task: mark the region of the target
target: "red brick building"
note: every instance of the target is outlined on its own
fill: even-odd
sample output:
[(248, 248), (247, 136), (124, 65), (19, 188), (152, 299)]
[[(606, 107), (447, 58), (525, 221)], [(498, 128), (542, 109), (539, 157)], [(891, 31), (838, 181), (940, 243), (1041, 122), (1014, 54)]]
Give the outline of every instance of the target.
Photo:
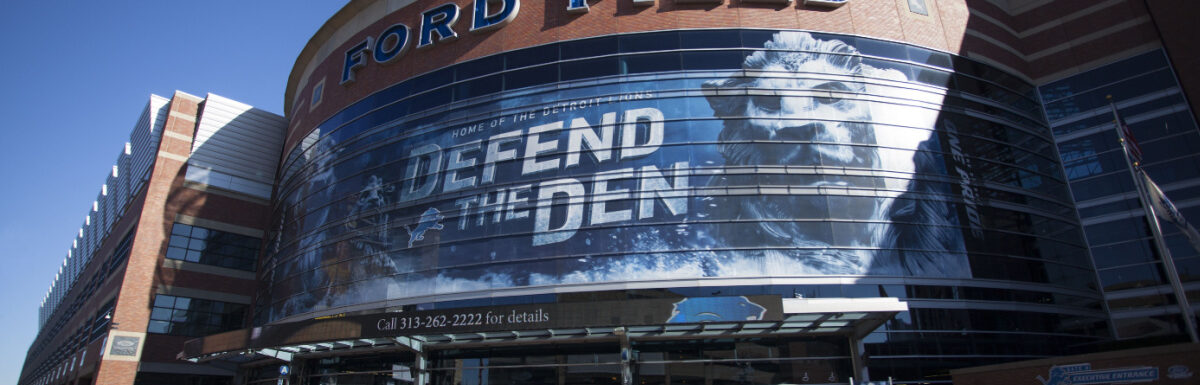
[(66, 262), (72, 267), (63, 271), (48, 295), (39, 334), (28, 354), (21, 383), (108, 384), (155, 383), (155, 378), (183, 376), (198, 384), (223, 383), (237, 371), (235, 366), (191, 363), (177, 359), (180, 346), (189, 338), (244, 327), (255, 284), (254, 265), (267, 219), (270, 184), (283, 134), (284, 118), (217, 95), (202, 98), (177, 91), (170, 99), (152, 96), (88, 218)]

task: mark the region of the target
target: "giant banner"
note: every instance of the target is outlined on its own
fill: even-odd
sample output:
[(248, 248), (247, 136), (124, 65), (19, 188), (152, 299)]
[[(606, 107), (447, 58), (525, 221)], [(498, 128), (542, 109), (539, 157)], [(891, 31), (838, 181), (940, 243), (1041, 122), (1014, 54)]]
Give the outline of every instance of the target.
[(866, 61), (852, 45), (799, 32), (782, 32), (744, 60), (744, 71), (708, 76), (663, 76), (514, 94), (434, 119), (409, 118), (340, 144), (328, 139), (314, 144), (313, 157), (284, 194), (275, 253), (278, 264), (270, 273), (277, 317), (330, 307), (435, 294), (526, 286), (725, 277), (852, 275), (968, 277), (967, 243), (985, 238), (972, 163), (953, 120), (938, 118), (945, 91), (916, 83), (903, 72)]

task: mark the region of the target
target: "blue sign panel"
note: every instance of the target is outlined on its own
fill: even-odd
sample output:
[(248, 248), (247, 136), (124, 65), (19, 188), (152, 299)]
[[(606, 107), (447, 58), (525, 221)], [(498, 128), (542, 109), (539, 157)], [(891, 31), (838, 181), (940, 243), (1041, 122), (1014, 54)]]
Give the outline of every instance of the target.
[(1159, 371), (1157, 367), (1147, 367), (1149, 366), (1091, 370), (1091, 364), (1083, 363), (1084, 364), (1066, 365), (1052, 367), (1049, 373), (1050, 379), (1045, 379), (1040, 376), (1036, 378), (1044, 385), (1081, 385), (1150, 382), (1159, 379)]
[(1076, 385), (1095, 384), (1126, 383), (1147, 382), (1157, 380), (1159, 377), (1158, 368), (1152, 367), (1137, 367), (1133, 368), (1126, 368), (1088, 371), (1073, 373), (1068, 376), (1070, 384)]

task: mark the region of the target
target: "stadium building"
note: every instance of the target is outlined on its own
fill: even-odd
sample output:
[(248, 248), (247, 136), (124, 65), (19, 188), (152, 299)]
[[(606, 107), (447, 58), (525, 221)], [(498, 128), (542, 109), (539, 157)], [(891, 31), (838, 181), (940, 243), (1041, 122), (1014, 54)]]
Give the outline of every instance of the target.
[(28, 351), (19, 384), (133, 384), (183, 383), (200, 385), (227, 383), (237, 372), (237, 365), (222, 363), (193, 364), (177, 357), (185, 340), (245, 327), (256, 284), (254, 272), (268, 218), (270, 194), (286, 122), (285, 118), (212, 93), (202, 98), (177, 91), (170, 99), (152, 94), (91, 207), (39, 312), (39, 332)]
[[(321, 27), (300, 54), (288, 80), (284, 119), (266, 115), (252, 127), (227, 122), (205, 132), (204, 113), (172, 130), (167, 112), (158, 156), (145, 198), (136, 227), (136, 237), (93, 235), (102, 256), (126, 242), (134, 245), (113, 304), (81, 297), (77, 278), (55, 281), (21, 384), (182, 384), (194, 377), (204, 384), (750, 384), (951, 383), (950, 369), (1106, 351), (1116, 346), (1186, 341), (1190, 326), (1186, 292), (1200, 291), (1200, 259), (1180, 232), (1164, 226), (1169, 259), (1153, 241), (1113, 127), (1115, 109), (1147, 150), (1142, 164), (1186, 215), (1199, 219), (1196, 105), (1186, 97), (1200, 92), (1194, 4), (1181, 1), (824, 0), (390, 1), (352, 1)], [(209, 249), (216, 241), (262, 248), (256, 263), (211, 267)], [(206, 111), (214, 102), (179, 95), (146, 110), (150, 116), (182, 99)], [(230, 138), (237, 146), (206, 145), (205, 135)], [(206, 377), (156, 375), (174, 368)], [(190, 273), (229, 281), (182, 281)], [(173, 206), (171, 196), (206, 197)], [(222, 148), (224, 157), (205, 157), (205, 147)]]

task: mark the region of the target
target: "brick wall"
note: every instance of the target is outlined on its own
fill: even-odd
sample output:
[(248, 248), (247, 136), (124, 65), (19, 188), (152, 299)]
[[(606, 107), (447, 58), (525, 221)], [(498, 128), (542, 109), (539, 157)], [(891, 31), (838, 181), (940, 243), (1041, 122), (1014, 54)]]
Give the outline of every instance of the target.
[[(397, 23), (403, 23), (416, 31), (420, 25), (420, 12), (444, 4), (447, 0), (419, 0), (400, 11), (386, 15), (357, 32), (318, 63), (308, 80), (287, 97), (298, 95), (295, 111), (289, 111), (291, 122), (304, 122), (290, 127), (285, 153), (318, 124), (342, 108), (379, 90), (414, 76), (458, 62), (511, 50), (559, 41), (614, 34), (692, 28), (772, 28), (811, 30), (853, 34), (892, 40), (906, 41), (941, 50), (949, 50), (959, 42), (951, 33), (946, 33), (943, 17), (952, 17), (960, 23), (965, 11), (961, 0), (928, 0), (931, 16), (922, 16), (908, 12), (906, 0), (854, 0), (842, 7), (833, 9), (803, 5), (803, 0), (785, 5), (731, 0), (720, 3), (678, 3), (674, 0), (658, 0), (655, 6), (637, 7), (627, 0), (589, 2), (590, 12), (575, 15), (566, 11), (567, 0), (522, 1), (518, 17), (507, 26), (482, 33), (469, 33), (473, 1), (455, 0), (462, 10), (454, 29), (459, 35), (458, 39), (420, 49), (412, 49), (390, 64), (382, 65), (367, 59), (367, 65), (355, 73), (355, 82), (347, 86), (339, 85), (346, 51), (369, 37), (376, 38), (385, 29)], [(325, 84), (322, 100), (314, 110), (309, 110), (312, 87), (323, 79)], [(324, 42), (314, 40), (308, 44), (320, 45)], [(299, 66), (292, 71), (305, 71)]]
[[(171, 102), (156, 160), (147, 183), (146, 197), (139, 219), (139, 225), (133, 242), (113, 316), (113, 320), (122, 332), (141, 332), (145, 343), (144, 335), (148, 321), (153, 295), (153, 282), (170, 230), (166, 201), (177, 178), (182, 178), (187, 156), (190, 152), (191, 141), (195, 128), (201, 100), (195, 97), (177, 92)], [(113, 359), (112, 355), (107, 355), (101, 362), (96, 373), (95, 384), (132, 384), (137, 373), (138, 362)]]

